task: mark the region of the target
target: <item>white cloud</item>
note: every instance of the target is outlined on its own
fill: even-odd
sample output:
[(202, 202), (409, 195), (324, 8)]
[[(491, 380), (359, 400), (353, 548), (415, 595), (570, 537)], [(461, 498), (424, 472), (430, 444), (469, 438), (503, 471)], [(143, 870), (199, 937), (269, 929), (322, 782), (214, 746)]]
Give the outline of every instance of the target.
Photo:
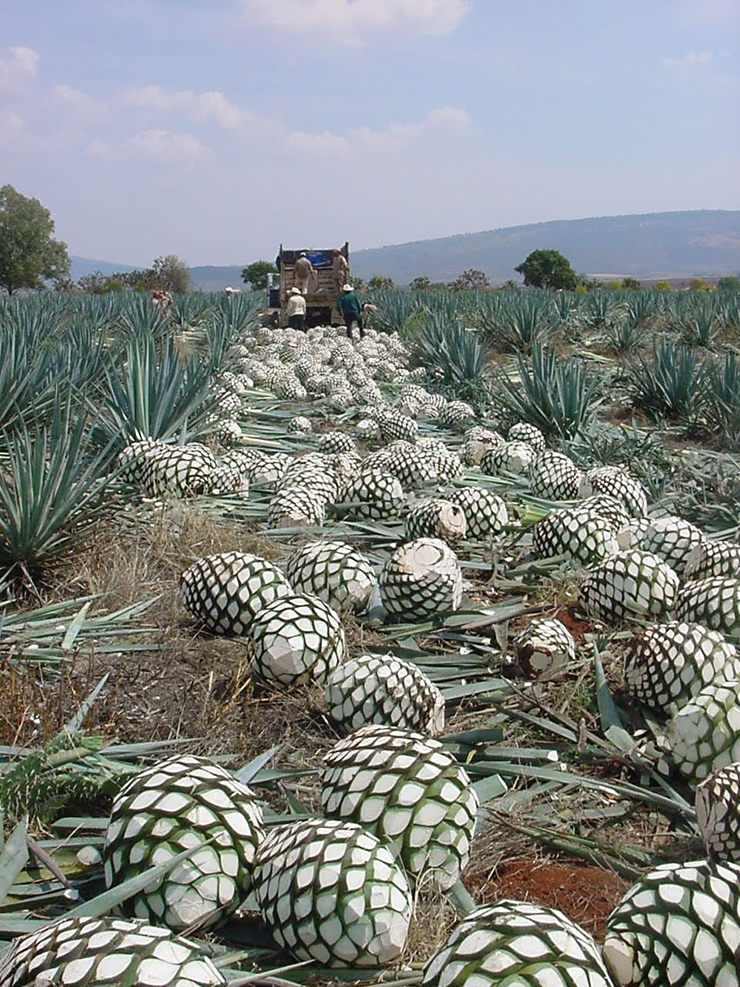
[(25, 122), (20, 116), (13, 112), (9, 111), (0, 111), (0, 145), (9, 145), (16, 142), (17, 138), (24, 135), (26, 126)]
[(166, 130), (145, 130), (125, 140), (115, 147), (106, 141), (98, 139), (91, 141), (88, 146), (88, 153), (103, 160), (124, 159), (135, 158), (158, 163), (173, 164), (180, 164), (190, 167), (209, 164), (215, 157), (213, 150), (205, 145), (198, 137), (187, 133), (177, 133)]
[(184, 113), (192, 120), (210, 121), (225, 129), (236, 130), (255, 121), (255, 115), (242, 110), (219, 91), (207, 91), (198, 94), (188, 90), (168, 92), (155, 84), (127, 91), (123, 97), (124, 104), (132, 108), (158, 112), (176, 111)]
[(691, 66), (708, 63), (712, 61), (714, 56), (712, 52), (698, 52), (691, 50), (684, 55), (679, 57), (668, 57), (664, 58), (662, 64), (665, 66), (674, 67)]
[(379, 131), (362, 125), (343, 135), (326, 130), (312, 133), (290, 128), (283, 123), (241, 108), (227, 98), (222, 92), (215, 90), (198, 93), (186, 90), (168, 92), (155, 84), (127, 91), (122, 98), (123, 104), (133, 109), (158, 114), (181, 113), (192, 122), (212, 122), (223, 129), (252, 136), (266, 136), (299, 154), (317, 158), (346, 157), (358, 151), (380, 153), (394, 151), (425, 137), (466, 138), (472, 131), (472, 117), (467, 110), (450, 106), (443, 106), (430, 110), (421, 121), (400, 124), (392, 123)]
[(82, 120), (90, 120), (100, 116), (106, 107), (105, 103), (78, 90), (65, 84), (59, 84), (52, 87), (52, 99), (67, 112)]
[(0, 90), (15, 90), (20, 88), (37, 74), (39, 57), (37, 52), (30, 48), (21, 46), (8, 49), (8, 56), (0, 58)]
[(246, 17), (251, 23), (255, 21), (276, 29), (302, 32), (317, 31), (331, 35), (349, 43), (357, 43), (378, 32), (410, 35), (443, 36), (453, 32), (469, 10), (469, 0), (278, 0), (240, 0)]

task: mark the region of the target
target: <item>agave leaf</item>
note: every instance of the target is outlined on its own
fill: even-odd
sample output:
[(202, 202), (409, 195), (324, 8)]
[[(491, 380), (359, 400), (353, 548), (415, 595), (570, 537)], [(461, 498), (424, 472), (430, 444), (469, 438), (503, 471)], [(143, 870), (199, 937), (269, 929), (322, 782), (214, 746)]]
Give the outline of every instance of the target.
[(24, 817), (13, 831), (0, 852), (0, 905), (4, 900), (17, 877), (27, 864), (29, 854), (26, 840), (28, 819)]

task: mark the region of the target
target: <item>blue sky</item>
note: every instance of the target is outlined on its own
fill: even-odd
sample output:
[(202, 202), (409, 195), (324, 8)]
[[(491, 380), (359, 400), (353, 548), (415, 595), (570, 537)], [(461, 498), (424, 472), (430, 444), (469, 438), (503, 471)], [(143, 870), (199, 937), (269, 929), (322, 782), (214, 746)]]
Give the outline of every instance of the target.
[(740, 207), (739, 1), (735, 0), (73, 0), (0, 0), (0, 180), (42, 200), (52, 211), (59, 235), (76, 255), (143, 265), (162, 253), (176, 253), (192, 264), (244, 263), (273, 255), (279, 243), (323, 246), (348, 240), (358, 248), (554, 219), (679, 209)]

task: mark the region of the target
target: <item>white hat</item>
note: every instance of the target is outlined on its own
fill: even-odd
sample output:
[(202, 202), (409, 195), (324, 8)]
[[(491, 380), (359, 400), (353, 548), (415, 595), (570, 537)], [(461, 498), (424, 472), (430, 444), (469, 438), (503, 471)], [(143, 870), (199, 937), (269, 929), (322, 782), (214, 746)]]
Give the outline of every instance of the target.
[(306, 252), (304, 251), (300, 253), (301, 258), (306, 256)]
[(301, 294), (301, 290), (297, 287), (293, 287), (289, 290), (289, 294)]
[(341, 290), (345, 292), (354, 290), (353, 286), (349, 284), (345, 284)]

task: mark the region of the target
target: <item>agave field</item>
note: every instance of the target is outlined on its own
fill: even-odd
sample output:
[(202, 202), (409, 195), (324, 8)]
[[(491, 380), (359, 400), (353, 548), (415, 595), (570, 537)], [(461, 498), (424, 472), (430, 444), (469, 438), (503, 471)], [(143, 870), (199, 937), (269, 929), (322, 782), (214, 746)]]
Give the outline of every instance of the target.
[(585, 294), (531, 292), (377, 292), (373, 324), (359, 340), (340, 329), (276, 330), (261, 325), (262, 294), (182, 295), (164, 312), (145, 295), (0, 297), (0, 987), (64, 985), (323, 985), (352, 982), (402, 987), (583, 987), (740, 985), (740, 296), (729, 293), (592, 292)]

